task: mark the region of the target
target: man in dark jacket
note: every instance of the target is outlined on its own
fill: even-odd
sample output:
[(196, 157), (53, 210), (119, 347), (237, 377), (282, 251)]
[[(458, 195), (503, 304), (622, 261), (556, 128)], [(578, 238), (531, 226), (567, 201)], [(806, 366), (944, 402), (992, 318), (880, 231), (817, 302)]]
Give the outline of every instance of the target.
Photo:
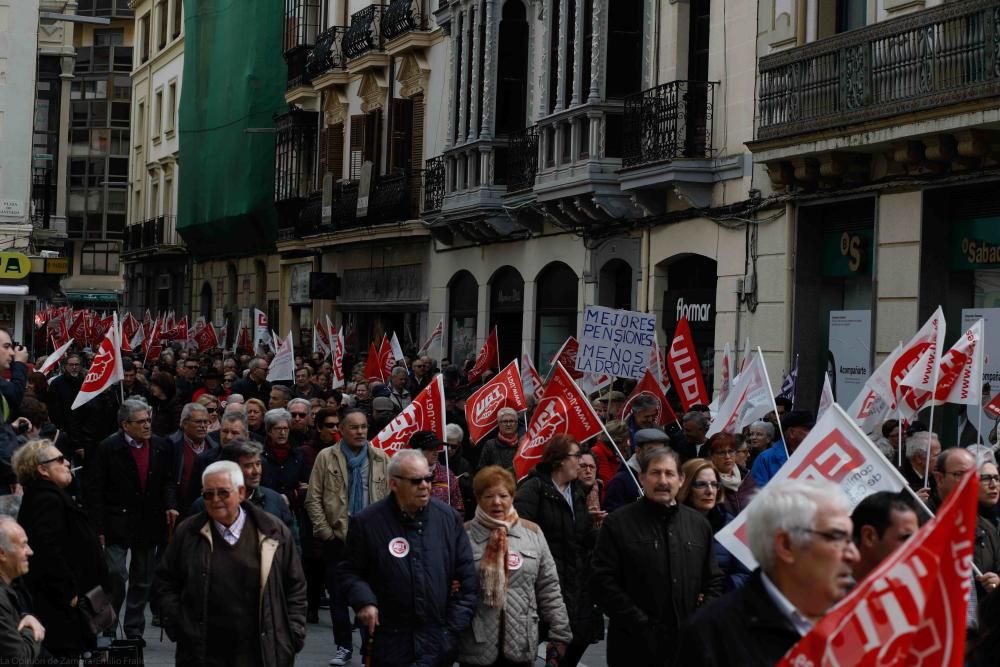
[[(98, 445), (93, 459), (89, 464), (84, 489), (85, 505), (104, 546), (110, 577), (109, 593), (117, 612), (125, 600), (124, 629), (127, 637), (141, 638), (145, 627), (144, 611), (153, 577), (156, 547), (166, 543), (168, 526), (172, 526), (178, 514), (176, 481), (173, 477), (173, 460), (171, 446), (166, 440), (152, 435), (148, 405), (139, 399), (126, 399), (119, 410), (120, 431), (108, 437)], [(130, 551), (132, 559), (126, 568), (126, 561)]]
[(63, 373), (50, 382), (48, 393), (48, 403), (50, 419), (61, 430), (69, 432), (73, 430), (72, 416), (70, 407), (78, 394), (84, 380), (81, 358), (78, 354), (71, 354), (63, 361)]
[(0, 517), (0, 655), (8, 664), (25, 665), (32, 665), (40, 655), (45, 634), (44, 628), (35, 617), (25, 613), (20, 598), (11, 586), (13, 581), (29, 571), (29, 558), (32, 554), (25, 532), (17, 522), (9, 517)]
[(268, 372), (268, 362), (265, 358), (256, 357), (250, 361), (248, 373), (246, 377), (236, 381), (231, 388), (231, 393), (241, 394), (245, 400), (256, 398), (267, 405), (270, 398), (271, 383), (266, 380)]
[(470, 623), (477, 604), (478, 578), (470, 544), (460, 516), (450, 507), (431, 497), (432, 476), (423, 454), (415, 450), (402, 450), (391, 459), (388, 468), (390, 495), (351, 518), (346, 545), (346, 559), (341, 566), (341, 580), (349, 603), (355, 610), (358, 620), (369, 633), (374, 633), (373, 662), (381, 667), (437, 667), (451, 664), (449, 658), (460, 635)]
[(679, 625), (701, 605), (719, 596), (723, 589), (723, 578), (716, 563), (711, 525), (697, 511), (676, 502), (676, 494), (683, 482), (677, 454), (668, 448), (658, 448), (641, 457), (640, 479), (645, 493), (643, 498), (612, 513), (604, 521), (592, 559), (591, 587), (594, 600), (610, 619), (607, 658), (610, 666), (694, 664), (673, 662)]
[(203, 495), (207, 509), (181, 523), (156, 572), (163, 628), (176, 644), (176, 665), (251, 665), (261, 667), (290, 667), (305, 641), (306, 586), (292, 535), (285, 525), (244, 498), (246, 494), (241, 468), (230, 460), (211, 464), (203, 473)]
[(775, 664), (853, 585), (852, 567), (860, 557), (852, 539), (852, 524), (847, 499), (839, 487), (827, 481), (813, 480), (784, 480), (770, 484), (761, 491), (747, 509), (746, 534), (751, 553), (760, 566), (750, 577), (744, 587), (731, 592), (695, 613), (681, 629), (676, 664), (710, 667), (752, 667)]

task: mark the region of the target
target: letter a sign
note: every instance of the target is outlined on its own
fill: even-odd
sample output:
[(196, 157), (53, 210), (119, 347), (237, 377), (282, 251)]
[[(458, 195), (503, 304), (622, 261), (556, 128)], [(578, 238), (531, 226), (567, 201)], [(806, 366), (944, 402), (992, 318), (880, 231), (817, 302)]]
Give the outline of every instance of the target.
[(681, 400), (683, 408), (686, 412), (695, 404), (708, 404), (707, 392), (703, 381), (700, 362), (687, 319), (682, 317), (677, 324), (673, 340), (669, 349), (667, 359), (667, 366), (674, 386)]

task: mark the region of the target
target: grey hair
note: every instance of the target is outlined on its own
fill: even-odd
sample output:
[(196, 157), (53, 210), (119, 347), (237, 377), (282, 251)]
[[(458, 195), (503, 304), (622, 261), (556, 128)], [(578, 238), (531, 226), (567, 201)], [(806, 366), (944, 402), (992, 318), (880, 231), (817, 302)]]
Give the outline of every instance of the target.
[(192, 402), (184, 405), (181, 413), (180, 420), (181, 424), (191, 418), (193, 412), (203, 412), (207, 414), (207, 407), (197, 402)]
[(660, 446), (643, 452), (642, 454), (638, 455), (638, 459), (640, 467), (640, 472), (644, 473), (648, 471), (649, 466), (666, 458), (673, 459), (678, 473), (682, 472), (680, 458), (677, 452), (669, 447)]
[(234, 440), (221, 451), (222, 460), (237, 461), (241, 458), (245, 457), (260, 456), (263, 452), (263, 446), (255, 442), (244, 440)]
[(292, 394), (291, 389), (286, 386), (282, 385), (272, 385), (272, 390), (279, 390), (283, 397), (286, 402), (290, 401), (292, 398)]
[(248, 430), (248, 426), (246, 414), (245, 412), (237, 410), (232, 412), (228, 411), (223, 414), (221, 421), (222, 424), (237, 422), (239, 422), (243, 428), (245, 432)]
[(266, 359), (262, 357), (254, 357), (248, 365), (248, 370), (253, 370), (259, 367), (263, 363), (267, 363)]
[(973, 454), (976, 458), (976, 464), (978, 468), (987, 463), (996, 464), (996, 458), (992, 448), (988, 446), (976, 444), (973, 444), (966, 447), (966, 450)]
[(517, 416), (517, 411), (512, 408), (508, 407), (502, 407), (497, 413), (497, 422), (499, 422), (502, 417), (506, 415), (510, 415), (516, 418)]
[(773, 423), (767, 421), (759, 420), (752, 423), (749, 428), (752, 430), (757, 429), (763, 429), (769, 438), (773, 439), (774, 435), (774, 427)]
[(630, 412), (634, 413), (641, 410), (658, 409), (660, 405), (658, 399), (651, 394), (641, 393), (634, 398), (629, 407)]
[(19, 513), (22, 504), (23, 496), (15, 494), (6, 494), (1, 496), (0, 497), (0, 516), (7, 516), (16, 519)]
[(696, 411), (689, 411), (683, 415), (681, 421), (684, 423), (692, 422), (699, 428), (703, 430), (707, 430), (709, 426), (709, 422), (708, 419), (704, 413)]
[(456, 444), (451, 442), (453, 440), (457, 440), (457, 444), (461, 444), (464, 439), (464, 432), (461, 426), (455, 423), (448, 423), (445, 427), (445, 440), (450, 444)]
[(9, 553), (13, 551), (14, 547), (13, 541), (10, 532), (10, 526), (19, 526), (15, 518), (7, 515), (0, 515), (0, 550)]
[(304, 405), (307, 409), (307, 411), (311, 409), (312, 405), (310, 401), (306, 399), (302, 398), (295, 398), (288, 402), (287, 406), (290, 410), (293, 406), (298, 405)]
[(245, 481), (241, 467), (236, 462), (220, 460), (209, 465), (202, 474), (202, 483), (203, 487), (209, 476), (217, 474), (228, 474), (233, 488), (236, 489), (241, 486), (245, 486)]
[(391, 477), (399, 476), (406, 461), (411, 460), (422, 463), (427, 467), (427, 461), (421, 450), (411, 449), (399, 451), (390, 459), (387, 468), (387, 474)]
[(149, 412), (151, 409), (148, 403), (144, 400), (137, 398), (130, 398), (123, 401), (117, 412), (117, 420), (120, 425), (123, 422), (130, 421), (133, 416), (137, 413), (143, 411)]
[(409, 374), (406, 368), (402, 366), (397, 366), (392, 369), (391, 373), (391, 377), (394, 378), (398, 375), (408, 375)]
[(940, 444), (937, 434), (930, 431), (921, 431), (908, 436), (906, 440), (906, 449), (905, 454), (908, 459), (912, 459), (918, 455), (925, 455), (932, 442), (936, 440)]
[(227, 399), (227, 409), (229, 405), (237, 405), (244, 404), (246, 401), (245, 397), (241, 394), (235, 393), (231, 393)]
[(281, 421), (285, 421), (289, 426), (292, 421), (291, 414), (284, 408), (276, 408), (267, 411), (264, 416), (264, 421), (265, 431), (269, 432), (271, 429)]
[(775, 566), (774, 537), (778, 532), (785, 532), (797, 544), (801, 545), (808, 542), (810, 535), (806, 530), (814, 528), (817, 514), (821, 506), (849, 513), (850, 509), (847, 499), (840, 487), (826, 480), (785, 479), (771, 482), (758, 493), (747, 508), (746, 527), (747, 539), (750, 550), (764, 572), (771, 574)]
[(245, 414), (246, 404), (242, 402), (238, 402), (236, 403), (232, 402), (231, 397), (223, 413), (224, 415), (231, 414)]

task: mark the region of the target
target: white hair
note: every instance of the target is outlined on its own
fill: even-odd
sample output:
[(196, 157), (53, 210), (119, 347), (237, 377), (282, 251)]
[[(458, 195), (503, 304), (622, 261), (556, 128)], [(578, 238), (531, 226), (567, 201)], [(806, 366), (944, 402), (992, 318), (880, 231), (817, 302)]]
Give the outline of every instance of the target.
[(921, 431), (910, 435), (906, 439), (906, 450), (905, 452), (907, 459), (912, 459), (918, 454), (922, 456), (926, 454), (932, 441), (939, 441), (937, 434), (930, 431)]
[(391, 477), (400, 476), (404, 465), (407, 461), (412, 459), (415, 462), (419, 462), (427, 467), (427, 460), (421, 450), (409, 449), (398, 451), (390, 460), (387, 469), (387, 474)]
[(445, 440), (450, 444), (457, 444), (452, 441), (456, 439), (458, 444), (461, 444), (464, 439), (464, 432), (461, 426), (455, 423), (448, 423), (445, 427)]
[(977, 469), (987, 463), (996, 464), (996, 458), (992, 447), (977, 444), (973, 444), (966, 447), (965, 449), (975, 456)]
[(217, 474), (228, 474), (230, 479), (233, 490), (241, 486), (245, 486), (244, 476), (241, 467), (236, 462), (230, 461), (218, 461), (209, 465), (202, 474), (202, 483), (203, 487), (209, 476)]
[(497, 413), (497, 421), (499, 421), (503, 416), (508, 415), (513, 416), (516, 420), (517, 416), (517, 411), (512, 408), (508, 407), (502, 407)]
[(747, 538), (750, 550), (764, 572), (770, 574), (775, 566), (774, 537), (780, 531), (789, 534), (795, 543), (802, 544), (808, 542), (810, 536), (807, 530), (814, 527), (817, 513), (822, 505), (825, 511), (833, 508), (849, 514), (850, 507), (841, 489), (833, 483), (825, 480), (786, 479), (769, 484), (757, 494), (746, 510)]
[(758, 429), (763, 430), (766, 434), (768, 438), (773, 438), (774, 434), (774, 426), (771, 422), (761, 420), (753, 422), (750, 426), (751, 431)]

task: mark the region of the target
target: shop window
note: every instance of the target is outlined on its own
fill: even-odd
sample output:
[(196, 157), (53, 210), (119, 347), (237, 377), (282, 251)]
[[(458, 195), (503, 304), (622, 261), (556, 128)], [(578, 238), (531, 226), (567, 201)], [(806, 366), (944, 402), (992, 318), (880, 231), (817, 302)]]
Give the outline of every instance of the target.
[(496, 134), (500, 136), (524, 128), (526, 121), (528, 56), (530, 52), (528, 41), (529, 32), (524, 4), (519, 0), (509, 0), (504, 4), (502, 18), (499, 27), (497, 70), (496, 119)]
[(506, 265), (495, 272), (490, 281), (490, 317), (488, 329), (492, 330), (495, 326), (498, 330), (501, 362), (503, 365), (520, 356), (523, 335), (524, 305), (524, 281), (520, 273), (512, 267)]
[(113, 242), (89, 242), (81, 245), (81, 273), (88, 275), (117, 275), (119, 271), (119, 255), (118, 244)]
[(454, 276), (449, 284), (449, 309), (448, 350), (452, 362), (459, 365), (477, 353), (476, 341), (478, 308), (478, 285), (473, 275), (467, 271), (460, 271)]

